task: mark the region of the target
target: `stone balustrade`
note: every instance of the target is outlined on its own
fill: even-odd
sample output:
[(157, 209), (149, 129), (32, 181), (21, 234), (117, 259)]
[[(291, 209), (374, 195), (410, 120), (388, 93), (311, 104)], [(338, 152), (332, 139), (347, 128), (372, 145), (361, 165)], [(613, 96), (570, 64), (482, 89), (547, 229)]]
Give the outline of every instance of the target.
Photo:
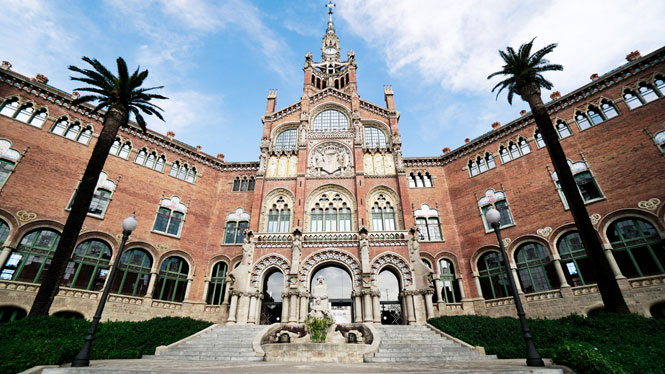
[(556, 290), (551, 290), (540, 292), (527, 294), (526, 297), (527, 302), (539, 301), (544, 300), (559, 298), (563, 297), (559, 289), (554, 289)]
[(589, 285), (573, 287), (572, 290), (574, 296), (579, 296), (583, 295), (599, 293), (599, 292), (598, 288), (596, 284), (592, 284), (590, 285)]
[(632, 279), (629, 280), (629, 283), (632, 288), (637, 288), (653, 286), (660, 286), (665, 284), (665, 275), (660, 274), (660, 275), (651, 276)]

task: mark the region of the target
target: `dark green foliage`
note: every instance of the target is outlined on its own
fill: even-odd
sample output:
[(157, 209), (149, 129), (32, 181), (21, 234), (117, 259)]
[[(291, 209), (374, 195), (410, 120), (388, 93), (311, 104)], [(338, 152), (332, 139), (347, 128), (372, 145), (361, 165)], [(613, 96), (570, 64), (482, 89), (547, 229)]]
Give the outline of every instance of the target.
[(597, 348), (588, 343), (567, 343), (557, 347), (554, 353), (553, 358), (557, 364), (564, 365), (575, 369), (577, 374), (624, 374), (625, 372), (607, 359), (606, 357), (599, 353)]
[(317, 343), (321, 343), (325, 342), (327, 335), (328, 328), (334, 324), (334, 322), (329, 316), (325, 316), (322, 318), (317, 318), (311, 315), (305, 319), (305, 328), (309, 335), (312, 342)]
[[(0, 373), (16, 373), (37, 365), (52, 365), (70, 362), (80, 349), (91, 321), (67, 319), (49, 316), (25, 319), (9, 323), (0, 324)], [(91, 359), (120, 359), (139, 358), (145, 354), (153, 354), (156, 346), (167, 345), (193, 334), (209, 326), (211, 322), (182, 318), (167, 317), (138, 322), (104, 322), (99, 325), (92, 348)]]
[[(562, 364), (570, 366), (580, 374), (593, 371), (583, 371), (585, 368), (572, 366), (576, 363), (593, 359), (599, 368), (603, 363), (595, 357), (603, 357), (614, 370), (622, 370), (626, 373), (665, 373), (663, 369), (665, 357), (665, 321), (636, 315), (621, 315), (599, 312), (587, 318), (577, 315), (572, 315), (564, 318), (550, 320), (530, 319), (528, 323), (536, 346), (542, 356), (555, 358)], [(471, 344), (485, 347), (487, 354), (495, 354), (500, 358), (525, 358), (525, 345), (518, 319), (508, 318), (494, 318), (478, 316), (455, 316), (430, 319), (430, 323), (445, 332)], [(588, 352), (588, 346), (592, 347), (593, 353)]]

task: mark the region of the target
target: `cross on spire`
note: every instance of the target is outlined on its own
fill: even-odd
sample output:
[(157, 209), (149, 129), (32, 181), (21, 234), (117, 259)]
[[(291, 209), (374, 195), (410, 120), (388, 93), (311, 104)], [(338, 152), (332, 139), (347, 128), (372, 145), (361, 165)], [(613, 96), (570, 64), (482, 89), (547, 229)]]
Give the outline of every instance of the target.
[(332, 17), (333, 12), (333, 8), (337, 5), (331, 1), (333, 0), (330, 0), (328, 4), (325, 5), (329, 8), (328, 14), (329, 12), (330, 17)]

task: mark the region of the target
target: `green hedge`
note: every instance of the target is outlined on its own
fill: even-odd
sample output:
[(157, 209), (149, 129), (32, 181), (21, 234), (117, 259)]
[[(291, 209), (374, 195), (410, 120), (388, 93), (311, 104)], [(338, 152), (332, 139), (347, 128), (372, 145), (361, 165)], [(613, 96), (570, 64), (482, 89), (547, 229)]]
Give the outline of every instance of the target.
[[(647, 318), (637, 315), (617, 315), (600, 312), (588, 317), (573, 315), (559, 319), (550, 320), (530, 319), (529, 323), (536, 347), (542, 356), (555, 358), (555, 362), (571, 366), (578, 374), (593, 373), (663, 373), (665, 362), (665, 320)], [(487, 354), (495, 354), (500, 358), (525, 358), (525, 347), (519, 321), (512, 318), (496, 318), (477, 316), (454, 316), (429, 319), (430, 323), (445, 332), (471, 344), (485, 347)], [(586, 367), (583, 362), (591, 362)]]
[[(53, 316), (21, 320), (0, 325), (0, 373), (16, 373), (37, 365), (51, 365), (71, 362), (81, 347), (90, 325), (90, 321), (58, 318)], [(188, 318), (165, 317), (139, 322), (102, 322), (98, 327), (91, 354), (91, 359), (122, 359), (139, 358), (145, 354), (153, 354), (157, 346), (170, 344), (208, 327), (212, 323)]]

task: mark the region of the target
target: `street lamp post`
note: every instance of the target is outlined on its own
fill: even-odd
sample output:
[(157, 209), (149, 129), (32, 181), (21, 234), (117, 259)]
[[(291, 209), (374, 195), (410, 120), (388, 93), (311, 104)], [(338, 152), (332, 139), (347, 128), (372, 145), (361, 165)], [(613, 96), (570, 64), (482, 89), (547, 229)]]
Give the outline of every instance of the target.
[(516, 284), (511, 271), (507, 254), (504, 247), (500, 231), (500, 212), (494, 208), (490, 208), (485, 215), (487, 223), (490, 224), (495, 231), (502, 256), (507, 278), (510, 285), (515, 305), (521, 326), (526, 346), (526, 362), (528, 366), (544, 366), (544, 363), (533, 342), (529, 327), (528, 326), (523, 307), (520, 299), (518, 295)]
[(118, 253), (109, 273), (107, 281), (91, 324), (83, 345), (81, 349), (72, 362), (72, 367), (85, 367), (89, 366), (89, 362), (92, 343), (98, 325), (110, 291), (114, 276), (120, 262), (120, 259), (126, 242), (130, 235), (136, 228), (138, 223), (133, 212), (130, 216), (122, 221), (123, 234)]

